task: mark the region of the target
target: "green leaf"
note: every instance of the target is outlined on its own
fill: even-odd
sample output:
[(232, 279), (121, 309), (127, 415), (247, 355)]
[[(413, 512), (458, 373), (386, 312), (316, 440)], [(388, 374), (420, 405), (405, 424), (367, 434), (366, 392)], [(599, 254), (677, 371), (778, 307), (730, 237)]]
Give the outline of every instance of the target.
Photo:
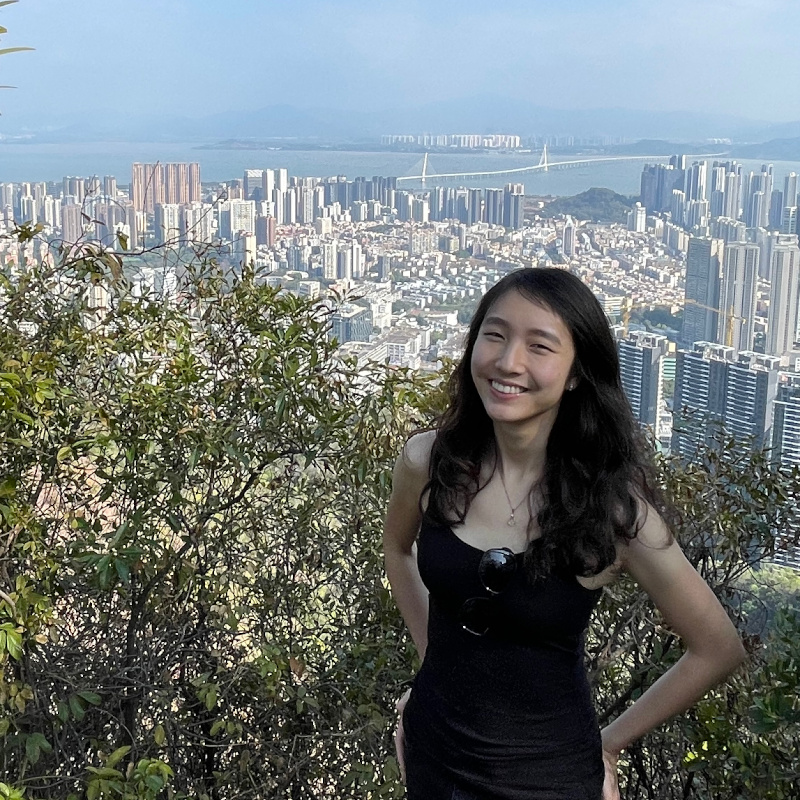
[(112, 753), (107, 758), (104, 766), (107, 768), (113, 768), (130, 752), (131, 746), (127, 745), (118, 748)]
[(30, 736), (26, 738), (25, 745), (25, 751), (27, 760), (34, 766), (39, 760), (41, 751), (38, 742), (34, 736)]
[(16, 47), (6, 48), (0, 49), (0, 56), (16, 52), (27, 51), (31, 51), (35, 48), (27, 47), (21, 47)]
[(101, 696), (94, 692), (86, 690), (82, 690), (77, 693), (79, 697), (86, 701), (88, 703), (95, 706), (99, 706), (101, 704), (102, 700)]
[(74, 694), (70, 696), (68, 701), (70, 709), (75, 720), (79, 722), (83, 720), (85, 716), (85, 708), (81, 700), (78, 696)]
[(155, 728), (153, 732), (153, 736), (155, 743), (159, 746), (163, 746), (166, 739), (166, 735), (164, 727), (159, 723)]

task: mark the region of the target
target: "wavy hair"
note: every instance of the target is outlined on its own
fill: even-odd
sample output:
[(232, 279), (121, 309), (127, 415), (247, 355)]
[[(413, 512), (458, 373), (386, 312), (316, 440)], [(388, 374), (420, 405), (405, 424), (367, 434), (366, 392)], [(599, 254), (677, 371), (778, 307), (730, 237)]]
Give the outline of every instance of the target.
[(493, 303), (511, 290), (558, 315), (571, 333), (575, 354), (571, 377), (578, 379), (575, 389), (564, 393), (546, 448), (546, 463), (540, 487), (542, 504), (536, 518), (542, 535), (529, 543), (525, 558), (526, 570), (533, 581), (557, 570), (585, 576), (599, 573), (616, 561), (616, 541), (633, 539), (641, 526), (639, 499), (646, 501), (667, 518), (672, 516), (656, 481), (652, 455), (622, 388), (617, 348), (603, 310), (589, 288), (577, 277), (566, 270), (551, 268), (524, 268), (508, 274), (484, 295), (470, 323), (463, 357), (449, 381), (449, 405), (439, 421), (431, 455), (427, 515), (441, 524), (463, 524), (473, 499), (480, 489), (481, 462), (488, 457), (495, 458), (493, 426), (471, 377), (471, 357), (482, 323)]

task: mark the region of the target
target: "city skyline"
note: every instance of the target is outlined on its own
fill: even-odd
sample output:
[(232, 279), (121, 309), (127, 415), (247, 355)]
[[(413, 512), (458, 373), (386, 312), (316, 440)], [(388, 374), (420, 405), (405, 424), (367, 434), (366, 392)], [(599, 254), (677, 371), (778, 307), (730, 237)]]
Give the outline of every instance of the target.
[(797, 63), (793, 33), (800, 24), (800, 8), (791, 0), (727, 0), (643, 4), (636, 2), (574, 2), (567, 7), (510, 0), (492, 7), (480, 2), (408, 2), (401, 7), (347, 0), (334, 6), (316, 1), (282, 6), (233, 0), (223, 9), (207, 1), (162, 3), (146, 0), (132, 4), (86, 0), (79, 11), (55, 0), (24, 0), (3, 10), (2, 21), (9, 30), (3, 45), (35, 47), (35, 51), (3, 58), (3, 82), (20, 88), (2, 93), (3, 128), (17, 121), (73, 119), (80, 114), (201, 116), (205, 113), (232, 113), (287, 104), (300, 108), (324, 107), (370, 112), (475, 98), (566, 110), (619, 109), (742, 117), (773, 123), (800, 120), (800, 96), (795, 90)]

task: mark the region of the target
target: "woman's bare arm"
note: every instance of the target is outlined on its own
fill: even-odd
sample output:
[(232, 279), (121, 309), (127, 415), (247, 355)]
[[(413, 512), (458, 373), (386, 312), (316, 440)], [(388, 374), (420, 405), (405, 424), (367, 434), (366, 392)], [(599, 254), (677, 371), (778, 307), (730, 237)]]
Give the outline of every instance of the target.
[(407, 443), (396, 462), (393, 475), (392, 492), (385, 519), (383, 541), (386, 571), (392, 590), (393, 595), (419, 653), (420, 658), (424, 658), (427, 645), (428, 592), (421, 580), (417, 566), (415, 542), (421, 521), (420, 502), (422, 492), (428, 480), (428, 464), (435, 431), (414, 435)]
[(647, 508), (645, 523), (635, 539), (622, 548), (623, 566), (648, 594), (664, 618), (666, 624), (680, 636), (686, 647), (684, 655), (631, 706), (602, 731), (604, 747), (609, 753), (617, 753), (665, 721), (689, 708), (710, 689), (721, 682), (741, 664), (746, 654), (737, 631), (708, 585), (691, 565), (675, 541), (671, 541), (664, 523), (652, 508)]

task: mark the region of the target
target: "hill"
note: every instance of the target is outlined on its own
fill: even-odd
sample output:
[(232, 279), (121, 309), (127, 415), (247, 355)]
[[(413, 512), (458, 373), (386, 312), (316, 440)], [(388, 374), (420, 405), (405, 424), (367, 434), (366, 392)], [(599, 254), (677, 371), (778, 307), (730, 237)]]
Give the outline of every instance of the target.
[(559, 198), (545, 205), (541, 212), (542, 216), (548, 218), (560, 215), (569, 215), (577, 219), (605, 223), (626, 221), (627, 213), (636, 201), (635, 197), (629, 197), (618, 194), (609, 189), (595, 187), (577, 195), (569, 197)]
[(739, 145), (732, 150), (732, 155), (738, 158), (761, 159), (793, 161), (800, 160), (800, 137), (774, 139), (764, 142), (755, 144)]

